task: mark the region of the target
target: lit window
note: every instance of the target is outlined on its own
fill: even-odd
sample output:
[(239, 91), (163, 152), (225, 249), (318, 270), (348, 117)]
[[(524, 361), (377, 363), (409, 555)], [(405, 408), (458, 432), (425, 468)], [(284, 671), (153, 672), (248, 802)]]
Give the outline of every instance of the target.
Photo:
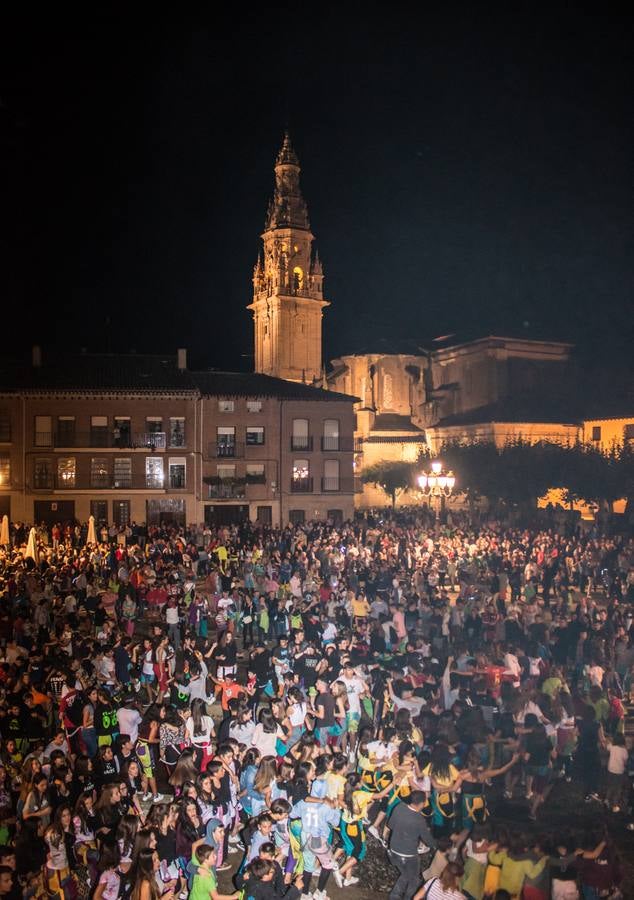
[(246, 445), (264, 445), (264, 426), (247, 426), (246, 431)]
[(10, 457), (8, 456), (0, 456), (0, 488), (4, 488), (10, 486), (11, 470), (10, 461)]
[(235, 401), (226, 399), (218, 399), (218, 410), (223, 413), (235, 411)]
[(247, 400), (246, 403), (247, 412), (253, 413), (257, 413), (261, 412), (262, 408), (262, 401), (258, 400)]
[(298, 459), (293, 461), (293, 481), (301, 481), (309, 478), (309, 461), (305, 459)]
[(58, 458), (57, 470), (58, 468), (58, 486), (61, 488), (74, 488), (76, 483), (76, 460), (74, 457), (66, 458)]
[(162, 489), (164, 485), (164, 480), (163, 459), (159, 456), (146, 457), (145, 463), (146, 475), (146, 487), (152, 489)]

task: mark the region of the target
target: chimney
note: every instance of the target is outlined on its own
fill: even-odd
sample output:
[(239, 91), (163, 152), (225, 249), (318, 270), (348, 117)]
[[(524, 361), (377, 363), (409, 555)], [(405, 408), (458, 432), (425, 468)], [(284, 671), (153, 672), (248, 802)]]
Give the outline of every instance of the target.
[(177, 368), (182, 371), (187, 370), (187, 350), (184, 348), (179, 348), (177, 351)]
[(33, 345), (32, 350), (32, 366), (36, 368), (41, 367), (42, 363), (42, 359), (41, 348), (39, 345)]

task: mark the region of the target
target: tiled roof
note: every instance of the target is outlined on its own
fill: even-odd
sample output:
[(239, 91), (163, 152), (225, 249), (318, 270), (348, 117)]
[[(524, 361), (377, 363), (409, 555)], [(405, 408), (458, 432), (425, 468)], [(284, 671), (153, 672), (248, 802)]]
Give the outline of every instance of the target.
[(376, 416), (372, 428), (372, 432), (383, 431), (414, 432), (419, 432), (422, 430), (413, 424), (411, 420), (408, 416), (389, 413), (384, 413)]
[(578, 424), (580, 420), (578, 416), (572, 415), (569, 405), (563, 403), (552, 405), (543, 397), (539, 397), (535, 402), (518, 400), (516, 401), (508, 400), (479, 407), (468, 411), (447, 416), (439, 420), (434, 427), (445, 427), (489, 423), (522, 423), (520, 422)]
[(357, 397), (322, 389), (298, 382), (289, 381), (257, 373), (239, 373), (215, 371), (189, 373), (203, 395), (214, 396), (246, 396), (255, 397), (270, 396), (284, 399), (334, 401), (347, 400), (353, 402), (359, 402)]
[(137, 354), (82, 354), (77, 356), (62, 357), (53, 361), (46, 359), (38, 367), (5, 359), (0, 361), (0, 393), (47, 392), (183, 393), (188, 392), (193, 395), (224, 396), (276, 397), (284, 399), (356, 402), (358, 398), (261, 374), (212, 371), (195, 371), (178, 369), (176, 356)]
[(45, 358), (41, 366), (21, 365), (4, 360), (0, 361), (0, 391), (9, 392), (98, 391), (129, 392), (170, 392), (197, 391), (190, 371), (177, 369), (176, 356), (140, 354), (83, 354), (76, 356), (61, 356), (53, 360)]

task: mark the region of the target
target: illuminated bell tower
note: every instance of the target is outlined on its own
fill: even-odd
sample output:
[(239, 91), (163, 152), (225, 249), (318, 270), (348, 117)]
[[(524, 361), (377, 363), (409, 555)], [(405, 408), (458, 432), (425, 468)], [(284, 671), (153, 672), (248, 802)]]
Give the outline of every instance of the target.
[(322, 308), (330, 304), (323, 299), (323, 273), (317, 253), (312, 251), (313, 240), (306, 205), (302, 196), (299, 181), (300, 166), (287, 132), (275, 164), (275, 193), (268, 210), (265, 230), (262, 236), (264, 248), (254, 269), (253, 282), (253, 302), (247, 307), (253, 311), (255, 339), (255, 371), (289, 380), (310, 382), (322, 376)]

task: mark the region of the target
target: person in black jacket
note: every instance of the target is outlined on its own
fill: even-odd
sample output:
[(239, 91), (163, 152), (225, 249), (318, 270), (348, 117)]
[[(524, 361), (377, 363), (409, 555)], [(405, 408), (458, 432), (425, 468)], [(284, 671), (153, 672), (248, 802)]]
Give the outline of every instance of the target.
[[(301, 892), (297, 884), (291, 884), (288, 888), (283, 884), (275, 883), (275, 864), (270, 860), (258, 857), (248, 865), (244, 874), (244, 900), (287, 900), (297, 900)], [(296, 880), (298, 884), (302, 883), (303, 876), (299, 875)]]

